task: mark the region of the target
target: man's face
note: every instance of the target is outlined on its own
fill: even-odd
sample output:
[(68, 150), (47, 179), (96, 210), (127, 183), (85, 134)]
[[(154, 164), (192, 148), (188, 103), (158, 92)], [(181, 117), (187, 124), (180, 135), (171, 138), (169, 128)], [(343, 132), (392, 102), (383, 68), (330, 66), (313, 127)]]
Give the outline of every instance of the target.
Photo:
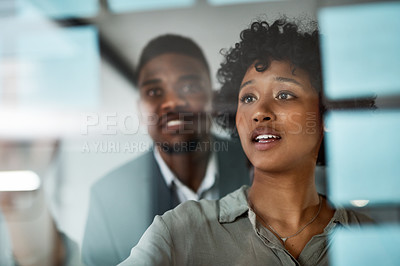
[(207, 70), (203, 63), (194, 57), (173, 53), (166, 53), (152, 59), (145, 64), (139, 74), (138, 83), (141, 98), (140, 103), (142, 117), (147, 124), (149, 133), (155, 143), (165, 145), (172, 146), (184, 142), (206, 139), (209, 134), (210, 122), (207, 115), (210, 111), (211, 89), (211, 81)]

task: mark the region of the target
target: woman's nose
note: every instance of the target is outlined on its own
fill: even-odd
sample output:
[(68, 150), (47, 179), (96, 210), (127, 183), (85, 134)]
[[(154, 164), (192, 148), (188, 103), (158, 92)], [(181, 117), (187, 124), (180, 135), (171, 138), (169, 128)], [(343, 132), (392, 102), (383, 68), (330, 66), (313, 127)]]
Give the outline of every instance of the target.
[(266, 102), (261, 102), (257, 105), (252, 118), (254, 122), (259, 123), (260, 123), (264, 122), (273, 120), (272, 121), (276, 120), (276, 116), (274, 112), (271, 108), (271, 104)]
[(260, 100), (255, 103), (253, 111), (254, 112), (252, 118), (255, 123), (260, 123), (273, 120), (272, 121), (276, 120), (276, 116), (274, 111), (273, 104), (267, 99), (269, 98), (261, 98)]
[(259, 122), (268, 121), (272, 119), (272, 115), (268, 113), (260, 112), (258, 112), (253, 115), (253, 121), (255, 122)]

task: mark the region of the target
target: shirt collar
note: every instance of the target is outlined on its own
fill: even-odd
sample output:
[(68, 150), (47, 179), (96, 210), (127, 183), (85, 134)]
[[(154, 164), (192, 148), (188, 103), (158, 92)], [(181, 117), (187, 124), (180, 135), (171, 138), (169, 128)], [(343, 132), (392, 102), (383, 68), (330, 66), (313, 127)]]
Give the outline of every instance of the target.
[[(251, 215), (253, 213), (250, 209), (248, 202), (248, 193), (249, 187), (245, 185), (239, 189), (229, 194), (220, 200), (219, 221), (221, 223), (227, 223), (235, 221), (238, 217), (242, 215), (246, 212), (249, 212), (250, 216), (254, 216), (254, 217), (249, 217), (255, 225), (255, 219), (255, 215)], [(335, 212), (333, 217), (324, 231), (327, 232), (332, 228), (338, 225), (346, 227), (350, 226), (348, 212), (342, 208), (338, 208)]]
[[(197, 194), (199, 195), (213, 187), (216, 182), (216, 176), (218, 172), (217, 165), (217, 159), (215, 153), (211, 153), (211, 155), (207, 165), (207, 169), (204, 177), (198, 189)], [(176, 176), (170, 169), (161, 156), (156, 146), (153, 150), (155, 159), (160, 168), (161, 173), (168, 187), (172, 187), (171, 186), (173, 182), (179, 187), (185, 186)]]
[(160, 169), (160, 171), (168, 187), (170, 187), (175, 177), (175, 175), (170, 169), (164, 161), (161, 156), (157, 148), (158, 147), (154, 147), (153, 151), (155, 159)]
[(247, 200), (247, 195), (249, 187), (245, 185), (244, 186), (222, 198), (220, 201), (219, 218), (219, 223), (229, 223), (235, 221), (237, 217), (242, 215), (249, 210), (249, 206)]

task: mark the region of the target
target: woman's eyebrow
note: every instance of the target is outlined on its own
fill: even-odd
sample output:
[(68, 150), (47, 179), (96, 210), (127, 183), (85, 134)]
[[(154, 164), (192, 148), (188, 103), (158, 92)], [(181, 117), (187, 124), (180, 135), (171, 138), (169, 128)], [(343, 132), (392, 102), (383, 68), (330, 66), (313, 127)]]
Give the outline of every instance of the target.
[(244, 87), (254, 82), (254, 80), (250, 80), (245, 82), (240, 86), (239, 90), (240, 90)]
[(304, 86), (296, 80), (291, 78), (281, 77), (275, 77), (275, 80), (281, 82), (287, 82), (295, 84), (300, 86)]

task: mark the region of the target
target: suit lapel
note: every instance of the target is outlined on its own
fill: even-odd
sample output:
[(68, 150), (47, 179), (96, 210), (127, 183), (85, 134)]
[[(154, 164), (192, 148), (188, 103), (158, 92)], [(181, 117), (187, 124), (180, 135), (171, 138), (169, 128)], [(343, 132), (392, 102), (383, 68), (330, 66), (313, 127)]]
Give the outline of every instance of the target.
[(175, 191), (171, 188), (168, 187), (162, 175), (159, 167), (155, 159), (154, 155), (152, 150), (151, 163), (148, 165), (151, 167), (150, 170), (152, 180), (153, 194), (152, 192), (153, 212), (153, 217), (156, 215), (161, 215), (165, 212), (175, 207), (179, 204)]
[(215, 139), (214, 141), (221, 143), (220, 147), (227, 145), (228, 150), (221, 149), (217, 154), (218, 164), (218, 178), (219, 194), (220, 198), (230, 193), (237, 189), (243, 185), (249, 185), (249, 175), (248, 170), (246, 164), (246, 160), (242, 150), (240, 144), (232, 142), (227, 140)]

